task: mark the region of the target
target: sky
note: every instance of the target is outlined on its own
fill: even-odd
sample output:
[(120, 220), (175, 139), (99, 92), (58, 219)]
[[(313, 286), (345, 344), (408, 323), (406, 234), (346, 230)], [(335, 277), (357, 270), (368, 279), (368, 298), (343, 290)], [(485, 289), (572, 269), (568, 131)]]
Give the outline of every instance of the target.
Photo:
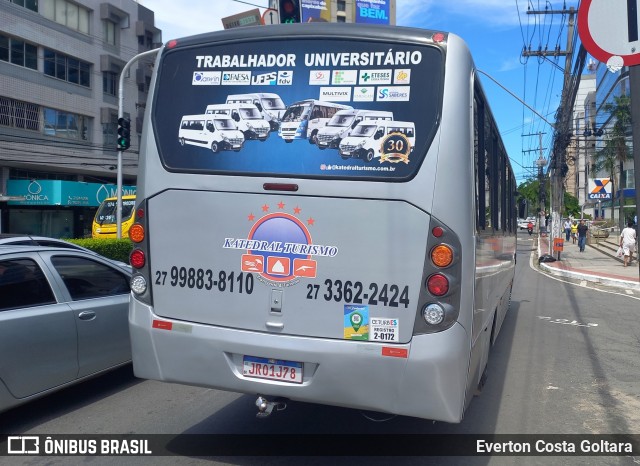
[[(553, 128), (511, 95), (515, 95), (552, 123), (561, 98), (565, 57), (544, 59), (534, 56), (526, 58), (522, 54), (524, 45), (532, 50), (545, 49), (553, 50), (557, 47), (562, 51), (567, 49), (569, 15), (555, 14), (527, 14), (527, 10), (536, 11), (559, 11), (573, 7), (577, 13), (579, 0), (397, 0), (396, 25), (440, 30), (454, 33), (463, 38), (469, 47), (477, 68), (490, 76), (500, 85), (481, 75), (481, 81), (503, 139), (519, 184), (536, 175), (536, 161), (539, 157), (540, 141), (538, 133), (542, 133), (543, 156), (548, 160), (552, 144)], [(223, 29), (221, 18), (260, 7), (267, 7), (269, 0), (190, 0), (186, 2), (171, 0), (138, 0), (141, 4), (154, 11), (156, 27), (162, 29), (162, 38), (165, 43), (170, 39)]]

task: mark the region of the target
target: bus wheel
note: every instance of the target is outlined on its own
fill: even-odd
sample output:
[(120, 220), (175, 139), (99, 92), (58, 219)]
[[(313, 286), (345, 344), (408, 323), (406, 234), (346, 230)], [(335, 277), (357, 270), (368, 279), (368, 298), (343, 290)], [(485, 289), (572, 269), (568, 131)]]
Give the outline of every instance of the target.
[(371, 149), (369, 149), (366, 153), (364, 158), (365, 162), (367, 162), (368, 163), (372, 161), (374, 157), (374, 151)]
[(310, 144), (316, 144), (317, 146), (317, 130), (315, 130), (311, 135), (308, 140)]
[(211, 149), (213, 153), (218, 153), (219, 151), (219, 147), (218, 143), (214, 141), (211, 145)]
[(179, 142), (181, 146), (184, 146), (185, 142), (184, 138), (179, 138)]
[(292, 143), (293, 141), (294, 140), (285, 139), (285, 143)]

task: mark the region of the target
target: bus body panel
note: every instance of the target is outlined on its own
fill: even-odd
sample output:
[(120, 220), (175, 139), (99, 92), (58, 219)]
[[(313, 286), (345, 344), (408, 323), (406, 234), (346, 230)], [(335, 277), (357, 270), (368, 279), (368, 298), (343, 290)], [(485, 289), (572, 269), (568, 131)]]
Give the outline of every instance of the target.
[[(456, 325), (444, 332), (416, 337), (408, 344), (398, 348), (409, 356), (403, 357), (385, 355), (384, 344), (378, 343), (328, 340), (253, 332), (166, 320), (153, 314), (153, 310), (139, 302), (134, 302), (130, 314), (130, 326), (134, 372), (137, 377), (183, 383), (187, 379), (191, 385), (216, 388), (244, 393), (284, 397), (295, 400), (456, 422), (461, 420), (469, 354), (468, 335), (461, 326)], [(250, 378), (243, 375), (242, 360), (244, 355), (300, 362), (304, 363), (304, 377), (301, 384), (297, 384)], [(152, 328), (154, 318), (173, 323), (172, 330)]]
[[(426, 235), (404, 235), (392, 227), (401, 223), (403, 231), (428, 231), (430, 219), (424, 212), (404, 202), (355, 199), (168, 190), (148, 200), (150, 249), (164, 252), (154, 256), (151, 268), (154, 284), (155, 313), (163, 317), (213, 325), (257, 331), (269, 331), (277, 325), (277, 333), (337, 339), (374, 339), (369, 323), (374, 319), (395, 319), (394, 342), (408, 342), (411, 338), (426, 248)], [(345, 322), (353, 311), (363, 320), (354, 327)], [(188, 252), (193, 244), (201, 245), (197, 256)], [(189, 237), (187, 244), (176, 243), (176, 238)], [(165, 225), (166, 217), (172, 217), (172, 228)], [(192, 228), (193, 218), (198, 218), (198, 229)]]
[[(308, 161), (318, 165), (319, 149), (312, 145), (279, 145), (277, 151), (263, 150), (264, 163), (247, 176), (218, 167), (202, 171), (185, 170), (170, 157), (174, 148), (163, 148), (152, 124), (144, 126), (142, 145), (147, 157), (141, 157), (138, 192), (148, 207), (150, 259), (155, 275), (148, 278), (171, 280), (171, 268), (176, 267), (176, 290), (182, 301), (152, 282), (153, 306), (132, 296), (130, 319), (135, 375), (154, 379), (394, 413), (459, 423), (485, 368), (493, 327), (503, 322), (514, 265), (515, 239), (509, 231), (485, 229), (477, 233), (474, 176), (473, 118), (474, 70), (469, 51), (460, 38), (448, 33), (443, 75), (441, 105), (431, 97), (424, 102), (438, 104), (433, 130), (426, 130), (415, 118), (417, 132), (410, 162), (420, 160), (419, 169), (407, 176), (402, 162), (391, 165), (400, 176), (377, 177), (375, 172), (350, 172), (346, 182), (342, 173), (309, 170)], [(424, 287), (425, 273), (415, 263), (427, 263), (429, 246), (422, 239), (434, 225), (441, 225), (458, 236), (459, 266), (454, 285), (461, 286), (456, 323), (446, 330), (431, 334), (408, 334), (402, 326), (398, 343), (344, 340), (344, 322), (337, 319), (345, 302), (309, 300), (307, 286), (350, 279), (353, 270), (363, 270), (362, 283), (369, 285), (387, 272), (389, 285), (397, 277), (407, 280), (415, 329), (421, 324), (420, 304), (415, 308), (413, 284)], [(267, 286), (254, 276), (252, 295), (243, 294), (236, 303), (228, 290), (212, 290), (207, 303), (198, 287), (198, 272), (208, 261), (212, 272), (224, 271), (227, 286), (230, 272), (242, 272), (236, 256), (252, 253), (233, 240), (249, 240), (254, 222), (275, 212), (280, 201), (291, 208), (290, 202), (303, 203), (304, 215), (311, 206), (314, 215), (297, 219), (305, 221), (318, 215), (327, 221), (306, 226), (315, 244), (341, 247), (337, 256), (318, 258), (316, 278), (302, 277), (292, 286)], [(428, 33), (412, 29), (356, 27), (348, 30), (335, 25), (312, 25), (265, 28), (253, 38), (266, 45), (271, 38), (326, 36), (352, 45), (364, 34), (371, 41), (423, 44)], [(301, 384), (249, 379), (243, 375), (237, 359), (244, 355), (303, 362), (305, 378)], [(252, 31), (228, 31), (191, 39), (186, 45), (193, 47), (245, 39)], [(264, 192), (267, 183), (288, 183), (296, 186), (297, 194)], [(186, 209), (182, 201), (195, 202), (179, 221), (160, 221), (171, 210)], [(289, 148), (297, 163), (291, 171), (281, 171), (280, 163)], [(273, 318), (272, 298), (282, 299), (284, 317)], [(180, 268), (185, 268), (183, 283), (189, 288), (189, 269), (194, 269), (191, 291), (180, 290)], [(157, 100), (162, 84), (154, 73), (150, 99)], [(302, 314), (310, 314), (316, 328), (304, 328)], [(171, 235), (188, 243), (172, 251)], [(440, 72), (430, 63), (430, 81), (436, 83)], [(244, 315), (223, 315), (225, 305)], [(411, 101), (419, 101), (426, 91), (411, 93)], [(154, 110), (148, 107), (145, 118), (152, 122)], [(412, 120), (394, 109), (397, 120)], [(372, 241), (381, 230), (386, 241)], [(398, 267), (398, 257), (406, 261), (408, 268)], [(371, 399), (360, 387), (372, 387)], [(362, 166), (362, 161), (349, 160), (345, 164)], [(432, 118), (420, 105), (422, 118)], [(323, 151), (328, 156), (338, 156), (337, 151)], [(346, 211), (356, 211), (353, 222)], [(364, 238), (364, 246), (355, 238), (358, 234)], [(185, 314), (179, 308), (189, 301)], [(162, 70), (160, 53), (156, 69)], [(365, 249), (373, 249), (364, 260)], [(398, 349), (400, 356), (388, 356)], [(382, 212), (380, 220), (372, 213)]]

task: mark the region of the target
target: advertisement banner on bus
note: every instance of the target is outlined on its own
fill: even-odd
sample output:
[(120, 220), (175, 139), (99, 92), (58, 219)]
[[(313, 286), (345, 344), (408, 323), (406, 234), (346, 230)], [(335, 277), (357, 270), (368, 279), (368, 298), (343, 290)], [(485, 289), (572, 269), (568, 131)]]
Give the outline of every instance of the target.
[[(421, 44), (385, 42), (354, 42), (338, 40), (301, 39), (293, 46), (289, 40), (276, 38), (264, 41), (259, 51), (239, 42), (231, 46), (212, 44), (166, 51), (163, 55), (162, 73), (172, 77), (161, 79), (155, 93), (153, 119), (160, 155), (166, 168), (173, 171), (201, 170), (211, 172), (342, 178), (410, 179), (416, 172), (435, 133), (441, 108), (443, 56), (442, 48)], [(429, 87), (413, 80), (411, 76), (429, 76)]]

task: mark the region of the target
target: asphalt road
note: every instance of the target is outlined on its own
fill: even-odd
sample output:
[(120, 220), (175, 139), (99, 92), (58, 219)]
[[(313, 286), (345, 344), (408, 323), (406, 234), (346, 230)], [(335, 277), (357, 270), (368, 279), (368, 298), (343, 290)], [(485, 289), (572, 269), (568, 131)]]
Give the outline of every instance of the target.
[[(199, 388), (136, 379), (127, 367), (12, 410), (0, 415), (0, 432), (11, 435), (56, 434), (275, 434), (272, 452), (292, 434), (364, 434), (353, 447), (353, 457), (263, 457), (231, 456), (196, 457), (174, 445), (167, 446), (182, 456), (125, 458), (119, 457), (47, 457), (1, 458), (0, 464), (57, 465), (80, 464), (102, 465), (131, 464), (235, 464), (239, 465), (286, 464), (395, 464), (552, 465), (559, 464), (594, 465), (640, 464), (640, 459), (627, 456), (571, 456), (413, 457), (366, 457), (371, 444), (409, 434), (532, 434), (532, 439), (549, 434), (640, 434), (640, 326), (638, 320), (640, 297), (615, 290), (597, 290), (549, 277), (532, 268), (529, 257), (534, 244), (525, 231), (519, 238), (517, 272), (513, 290), (511, 308), (489, 360), (489, 377), (481, 395), (472, 402), (461, 424), (456, 425), (399, 416), (385, 422), (372, 422), (353, 410), (294, 402), (267, 419), (256, 419), (255, 397)], [(329, 437), (326, 451), (332, 451)], [(195, 441), (207, 442), (204, 436)]]

